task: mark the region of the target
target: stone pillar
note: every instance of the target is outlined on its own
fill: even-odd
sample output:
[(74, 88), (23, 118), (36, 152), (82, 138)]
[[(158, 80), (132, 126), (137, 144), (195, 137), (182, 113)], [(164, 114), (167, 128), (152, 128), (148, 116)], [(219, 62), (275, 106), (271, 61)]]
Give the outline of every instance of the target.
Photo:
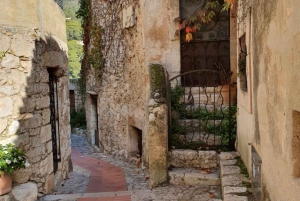
[(154, 99), (151, 99), (149, 105), (149, 127), (148, 131), (149, 141), (149, 172), (150, 176), (149, 185), (150, 189), (151, 189), (167, 181), (167, 172), (168, 164), (167, 166), (168, 136), (168, 127), (167, 123), (168, 113), (167, 106), (164, 104), (155, 103)]

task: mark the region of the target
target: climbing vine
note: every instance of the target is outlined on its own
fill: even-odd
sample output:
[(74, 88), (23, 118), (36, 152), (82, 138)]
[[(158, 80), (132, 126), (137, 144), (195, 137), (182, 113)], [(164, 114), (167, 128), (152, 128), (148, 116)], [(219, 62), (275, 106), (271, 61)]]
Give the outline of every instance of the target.
[(193, 38), (193, 34), (191, 33), (196, 33), (198, 29), (199, 30), (200, 30), (203, 24), (207, 24), (212, 21), (212, 19), (216, 14), (214, 10), (213, 9), (221, 5), (222, 6), (221, 11), (221, 12), (225, 12), (233, 8), (234, 2), (236, 0), (226, 0), (222, 1), (218, 0), (213, 0), (215, 1), (208, 1), (206, 4), (204, 9), (198, 14), (190, 16), (188, 19), (182, 19), (179, 17), (175, 19), (174, 18), (174, 22), (180, 22), (179, 28), (176, 30), (175, 35), (179, 35), (180, 31), (184, 29), (185, 33), (185, 38), (186, 42), (190, 42)]
[(100, 77), (102, 69), (104, 68), (105, 60), (103, 57), (103, 51), (102, 34), (104, 33), (104, 29), (101, 29), (103, 28), (97, 26), (93, 26), (91, 29), (91, 38), (92, 42), (90, 50), (88, 52), (88, 58), (89, 62), (94, 69), (95, 69), (97, 77)]

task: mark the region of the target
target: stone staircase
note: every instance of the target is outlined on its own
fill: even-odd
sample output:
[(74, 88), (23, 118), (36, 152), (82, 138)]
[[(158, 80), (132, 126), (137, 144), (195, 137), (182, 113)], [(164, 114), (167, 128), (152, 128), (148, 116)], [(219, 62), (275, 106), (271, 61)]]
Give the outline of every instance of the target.
[(184, 185), (188, 186), (199, 185), (212, 186), (216, 186), (221, 184), (220, 176), (219, 172), (217, 168), (207, 169), (206, 170), (204, 169), (202, 170), (198, 168), (173, 168), (173, 169), (169, 171), (169, 175), (170, 181), (169, 179), (170, 184), (177, 185)]
[[(197, 186), (221, 186), (222, 191), (222, 195), (223, 201), (253, 201), (254, 199), (252, 193), (250, 180), (246, 176), (242, 174), (239, 165), (243, 164), (237, 152), (223, 152), (218, 154), (213, 151), (204, 151), (182, 150), (172, 150), (169, 154), (171, 168), (168, 173), (169, 175), (169, 181), (171, 185)], [(221, 201), (222, 200), (217, 198), (213, 200)]]

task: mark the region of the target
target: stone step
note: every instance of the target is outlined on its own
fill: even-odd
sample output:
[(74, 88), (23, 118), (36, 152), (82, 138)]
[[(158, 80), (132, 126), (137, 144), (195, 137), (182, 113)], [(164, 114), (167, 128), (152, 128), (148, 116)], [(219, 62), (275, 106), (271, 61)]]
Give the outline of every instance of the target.
[(211, 171), (212, 172), (208, 173), (204, 170), (202, 170), (198, 168), (173, 168), (173, 169), (169, 171), (170, 184), (177, 185), (184, 185), (188, 186), (199, 185), (206, 185), (211, 186), (220, 185), (220, 175), (218, 170), (214, 168), (210, 169)]

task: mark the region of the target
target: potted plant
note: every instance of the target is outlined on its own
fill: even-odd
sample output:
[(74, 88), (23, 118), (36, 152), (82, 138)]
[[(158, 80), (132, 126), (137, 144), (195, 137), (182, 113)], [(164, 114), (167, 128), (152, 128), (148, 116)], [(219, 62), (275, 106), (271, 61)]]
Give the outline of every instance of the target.
[(6, 194), (12, 190), (12, 178), (11, 176), (13, 172), (22, 168), (28, 167), (29, 163), (26, 161), (26, 157), (24, 151), (23, 151), (12, 144), (9, 144), (5, 145), (0, 145), (0, 195)]
[[(220, 84), (222, 84), (218, 86), (218, 90), (220, 91), (222, 98), (223, 102), (227, 104), (229, 103), (229, 101), (233, 104), (237, 103), (236, 102), (236, 95), (237, 97), (236, 90), (236, 83), (231, 83), (231, 79), (230, 78), (232, 74), (232, 72), (231, 71), (227, 72), (224, 68), (222, 64), (219, 62), (215, 62), (215, 65), (220, 72)], [(230, 90), (230, 94), (229, 92)]]

